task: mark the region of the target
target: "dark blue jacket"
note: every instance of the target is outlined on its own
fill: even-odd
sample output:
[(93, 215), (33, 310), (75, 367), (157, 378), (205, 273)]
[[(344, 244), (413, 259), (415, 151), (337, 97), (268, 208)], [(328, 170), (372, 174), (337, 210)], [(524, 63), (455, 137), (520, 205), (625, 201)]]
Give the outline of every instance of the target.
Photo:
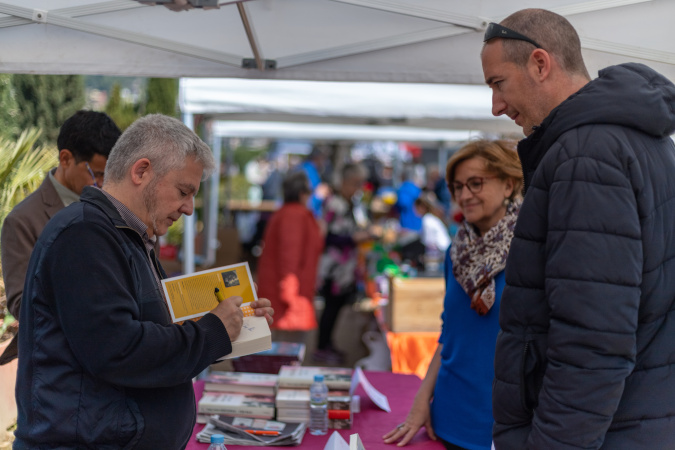
[(494, 439), (497, 450), (562, 449), (658, 450), (675, 448), (675, 182), (675, 147), (669, 135), (675, 130), (675, 85), (644, 65), (626, 64), (601, 70), (600, 75), (557, 107), (529, 137), (520, 142), (518, 149), (525, 177), (526, 194), (516, 226), (506, 269), (506, 287), (502, 297), (493, 389)]
[[(85, 188), (80, 202), (66, 208), (53, 217), (42, 233), (33, 251), (27, 274), (20, 317), (19, 344), (19, 364), (16, 391), (19, 416), (14, 449), (42, 448), (148, 449), (153, 448), (179, 449), (186, 446), (195, 422), (195, 403), (191, 379), (218, 358), (231, 352), (231, 343), (222, 322), (214, 315), (208, 314), (197, 322), (188, 321), (181, 326), (173, 324), (154, 276), (140, 235), (128, 226), (102, 192), (93, 188)], [(156, 267), (164, 274), (155, 259)]]

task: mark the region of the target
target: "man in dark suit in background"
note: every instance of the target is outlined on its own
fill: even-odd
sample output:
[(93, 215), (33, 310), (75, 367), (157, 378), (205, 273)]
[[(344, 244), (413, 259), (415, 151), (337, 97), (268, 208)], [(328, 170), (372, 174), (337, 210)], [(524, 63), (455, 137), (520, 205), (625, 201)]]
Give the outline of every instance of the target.
[[(49, 171), (40, 187), (15, 207), (4, 220), (0, 240), (3, 274), (7, 298), (8, 310), (18, 320), (27, 266), (34, 246), (45, 225), (55, 213), (72, 203), (78, 201), (84, 186), (91, 185), (101, 186), (108, 155), (121, 133), (119, 129), (107, 114), (99, 112), (81, 110), (66, 120), (61, 127), (57, 142), (59, 154), (59, 162), (57, 167)], [(0, 358), (0, 364), (5, 364), (17, 357), (17, 338), (15, 337)]]

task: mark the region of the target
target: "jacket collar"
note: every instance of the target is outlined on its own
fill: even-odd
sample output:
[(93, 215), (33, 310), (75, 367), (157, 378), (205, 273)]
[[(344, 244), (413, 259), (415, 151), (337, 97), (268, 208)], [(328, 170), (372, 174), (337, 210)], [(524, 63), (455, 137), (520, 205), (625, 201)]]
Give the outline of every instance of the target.
[(631, 128), (655, 137), (666, 137), (675, 130), (675, 86), (664, 77), (646, 66), (634, 62), (605, 68), (599, 72), (599, 77), (591, 81), (556, 107), (550, 113), (531, 135), (521, 141), (517, 147), (523, 168), (524, 180), (524, 192), (528, 188), (534, 173), (548, 150), (565, 132), (584, 125), (597, 124), (615, 125)]
[(127, 226), (126, 222), (124, 221), (115, 207), (101, 190), (87, 185), (83, 190), (81, 197), (81, 201), (94, 205), (101, 209), (111, 220), (116, 226)]
[(51, 218), (59, 211), (65, 207), (50, 179), (48, 171), (39, 189), (41, 199), (48, 217)]

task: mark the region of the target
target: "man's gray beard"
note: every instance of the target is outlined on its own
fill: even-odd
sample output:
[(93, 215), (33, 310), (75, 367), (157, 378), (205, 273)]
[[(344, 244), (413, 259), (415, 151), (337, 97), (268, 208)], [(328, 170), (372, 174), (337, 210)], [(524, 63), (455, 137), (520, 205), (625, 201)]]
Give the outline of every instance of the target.
[(157, 199), (157, 184), (156, 180), (152, 180), (150, 184), (143, 190), (142, 194), (143, 202), (145, 206), (152, 223), (152, 228), (153, 236), (157, 237), (157, 219), (156, 215)]

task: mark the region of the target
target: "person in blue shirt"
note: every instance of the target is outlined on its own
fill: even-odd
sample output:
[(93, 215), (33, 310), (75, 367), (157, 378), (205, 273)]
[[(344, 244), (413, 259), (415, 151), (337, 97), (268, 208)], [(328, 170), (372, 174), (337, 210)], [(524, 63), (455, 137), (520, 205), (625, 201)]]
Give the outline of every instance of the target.
[(420, 187), (414, 182), (413, 178), (412, 169), (410, 169), (406, 177), (397, 190), (397, 195), (396, 208), (399, 212), (399, 218), (401, 227), (408, 230), (417, 232), (421, 231), (422, 225), (422, 218), (415, 213), (414, 202), (420, 195), (422, 191)]
[(501, 296), (505, 283), (504, 269), (521, 200), (522, 170), (515, 148), (515, 142), (482, 140), (469, 143), (452, 156), (448, 162), (446, 171), (449, 188), (452, 198), (463, 212), (465, 219), (446, 254), (445, 271), (446, 291), (442, 316), (443, 324), (438, 346), (406, 420), (382, 437), (385, 443), (407, 444), (423, 426), (431, 439), (439, 439), (447, 449), (490, 450), (492, 438), (492, 407), (491, 392), (495, 343), (499, 328), (499, 309)]
[(327, 196), (329, 191), (327, 184), (322, 182), (321, 173), (325, 164), (326, 156), (323, 150), (318, 147), (314, 147), (308, 157), (298, 168), (306, 173), (312, 193), (307, 206), (313, 213), (316, 218), (321, 217), (322, 213), (322, 206), (323, 202)]

